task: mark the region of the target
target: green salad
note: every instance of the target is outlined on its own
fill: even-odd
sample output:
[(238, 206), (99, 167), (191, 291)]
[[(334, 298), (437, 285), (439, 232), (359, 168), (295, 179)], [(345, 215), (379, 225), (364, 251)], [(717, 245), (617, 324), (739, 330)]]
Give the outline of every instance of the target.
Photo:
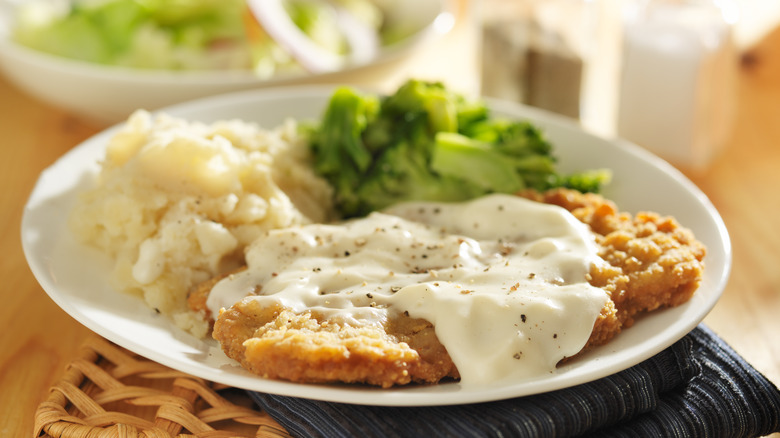
[[(47, 53), (90, 63), (145, 69), (168, 70), (253, 70), (259, 77), (268, 77), (281, 72), (304, 71), (299, 62), (264, 31), (244, 0), (73, 0), (65, 3), (43, 0), (33, 0), (19, 4), (12, 37), (19, 44)], [(339, 55), (349, 48), (336, 19), (334, 4), (367, 27), (376, 31), (383, 45), (399, 35), (383, 18), (383, 11), (369, 0), (336, 0), (332, 3), (310, 0), (280, 0), (285, 12), (296, 27), (323, 49)]]
[(186, 69), (247, 68), (249, 64), (248, 50), (241, 24), (244, 5), (243, 0), (130, 0), (90, 1), (72, 1), (67, 9), (57, 9), (51, 2), (35, 2), (22, 6), (18, 13), (14, 39), (21, 44), (47, 53), (92, 63), (154, 69)]
[(334, 92), (320, 122), (309, 127), (316, 171), (328, 180), (334, 189), (336, 207), (344, 217), (361, 216), (399, 202), (413, 200), (462, 201), (490, 193), (512, 193), (525, 189), (545, 190), (558, 187), (566, 187), (585, 192), (598, 192), (611, 178), (610, 170), (598, 169), (564, 175), (557, 170), (553, 147), (539, 128), (527, 121), (493, 117), (485, 103), (448, 90), (442, 83), (417, 80), (409, 80), (392, 95), (384, 96), (360, 92), (350, 87), (341, 87)]

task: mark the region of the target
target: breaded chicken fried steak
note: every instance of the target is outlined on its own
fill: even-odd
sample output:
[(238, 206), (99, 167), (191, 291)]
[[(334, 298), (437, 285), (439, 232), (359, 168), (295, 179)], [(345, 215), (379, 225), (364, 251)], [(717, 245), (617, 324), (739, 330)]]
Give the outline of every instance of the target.
[(409, 202), (338, 224), (310, 224), (268, 231), (246, 250), (246, 268), (199, 285), (189, 296), (190, 306), (213, 321), (213, 335), (228, 356), (259, 376), (296, 382), (337, 382), (369, 384), (382, 387), (456, 379), (469, 384), (528, 378), (553, 371), (560, 362), (590, 348), (604, 344), (633, 323), (636, 315), (687, 302), (701, 283), (705, 247), (672, 218), (650, 213), (620, 213), (615, 204), (598, 195), (558, 189), (541, 193), (530, 191), (515, 195), (490, 195), (460, 203)]

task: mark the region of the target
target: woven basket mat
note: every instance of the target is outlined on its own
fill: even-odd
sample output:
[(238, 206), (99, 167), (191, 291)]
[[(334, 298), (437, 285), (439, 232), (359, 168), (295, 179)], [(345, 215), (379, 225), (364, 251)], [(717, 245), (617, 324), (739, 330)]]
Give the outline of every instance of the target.
[(94, 334), (85, 342), (76, 358), (66, 368), (61, 379), (52, 386), (47, 400), (40, 404), (35, 414), (34, 436), (58, 438), (139, 437), (290, 437), (288, 433), (266, 413), (258, 410), (243, 391), (209, 382), (171, 369), (130, 352)]

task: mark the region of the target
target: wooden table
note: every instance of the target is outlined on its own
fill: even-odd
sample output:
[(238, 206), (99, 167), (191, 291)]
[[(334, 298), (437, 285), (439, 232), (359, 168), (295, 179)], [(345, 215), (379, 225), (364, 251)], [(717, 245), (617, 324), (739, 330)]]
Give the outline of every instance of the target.
[[(688, 175), (711, 199), (722, 215), (733, 239), (734, 260), (732, 276), (722, 299), (705, 321), (751, 363), (776, 384), (780, 384), (780, 316), (780, 228), (777, 224), (780, 216), (780, 113), (780, 30), (767, 37), (749, 52), (742, 69), (739, 114), (733, 140), (724, 154), (704, 173)], [(90, 332), (55, 305), (40, 288), (28, 268), (22, 252), (19, 232), (22, 209), (39, 173), (63, 153), (103, 128), (33, 99), (0, 78), (0, 184), (3, 188), (0, 198), (0, 277), (3, 281), (0, 315), (4, 332), (0, 339), (0, 410), (3, 414), (0, 436), (27, 436), (31, 433), (35, 409)]]

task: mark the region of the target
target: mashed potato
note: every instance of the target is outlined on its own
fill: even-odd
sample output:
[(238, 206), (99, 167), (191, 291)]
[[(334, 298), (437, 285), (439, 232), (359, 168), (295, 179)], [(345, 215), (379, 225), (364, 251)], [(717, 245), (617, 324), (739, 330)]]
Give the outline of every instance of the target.
[(208, 325), (202, 317), (187, 310), (186, 297), (192, 286), (243, 264), (244, 246), (269, 229), (329, 220), (332, 214), (330, 187), (312, 171), (306, 142), (300, 137), (293, 120), (269, 132), (251, 123), (234, 120), (207, 124), (191, 122), (165, 115), (153, 116), (145, 111), (137, 111), (110, 141), (95, 187), (80, 197), (70, 218), (70, 225), (79, 239), (107, 253), (115, 262), (111, 278), (114, 287), (124, 292), (140, 294), (149, 306), (170, 317), (181, 328), (199, 337), (207, 335)]

